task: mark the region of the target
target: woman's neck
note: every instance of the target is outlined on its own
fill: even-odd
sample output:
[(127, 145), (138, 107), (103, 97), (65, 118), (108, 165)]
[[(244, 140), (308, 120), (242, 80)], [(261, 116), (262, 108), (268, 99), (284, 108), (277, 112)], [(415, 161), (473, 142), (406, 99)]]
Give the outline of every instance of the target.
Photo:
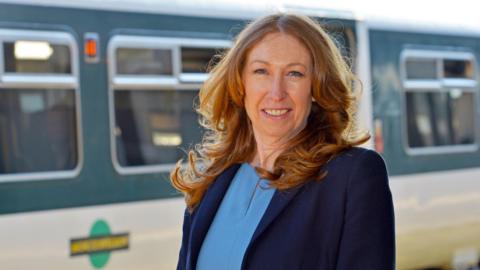
[(256, 146), (256, 152), (254, 157), (250, 164), (255, 167), (259, 167), (265, 169), (269, 171), (273, 171), (275, 161), (280, 154), (284, 147), (285, 143), (278, 140), (273, 140), (269, 138), (255, 136)]

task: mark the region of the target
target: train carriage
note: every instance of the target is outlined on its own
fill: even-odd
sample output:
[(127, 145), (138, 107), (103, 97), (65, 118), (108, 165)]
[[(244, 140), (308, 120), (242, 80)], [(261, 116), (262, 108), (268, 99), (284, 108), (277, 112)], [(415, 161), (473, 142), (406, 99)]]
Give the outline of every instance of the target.
[(369, 32), (371, 63), (371, 76), (374, 83), (372, 96), (373, 102), (373, 121), (377, 135), (377, 142), (382, 142), (377, 148), (383, 148), (382, 153), (388, 164), (396, 215), (397, 253), (397, 264), (420, 267), (461, 265), (475, 263), (478, 259), (480, 240), (480, 199), (479, 186), (480, 174), (479, 129), (478, 60), (480, 55), (479, 35), (456, 28), (428, 29), (401, 28), (397, 25), (381, 26), (371, 23)]
[(11, 1), (1, 0), (0, 5), (0, 262), (2, 269), (174, 269), (178, 255), (184, 206), (182, 198), (170, 185), (168, 175), (176, 161), (201, 138), (202, 131), (193, 108), (198, 90), (207, 77), (206, 66), (231, 45), (233, 36), (251, 19), (276, 11), (290, 11), (310, 15), (320, 21), (341, 47), (343, 53), (363, 83), (362, 99), (358, 117), (362, 127), (371, 131), (373, 138), (365, 145), (379, 151), (386, 160), (395, 205), (397, 240), (397, 269), (418, 269), (440, 267), (462, 269), (477, 263), (480, 251), (480, 217), (479, 82), (480, 32), (460, 31), (450, 26), (413, 28), (401, 21), (387, 24), (383, 21), (362, 19), (354, 12), (309, 2), (271, 4), (255, 1), (245, 1), (241, 3), (182, 1), (160, 4), (150, 1), (113, 0), (109, 1), (81, 0), (67, 1), (31, 0)]

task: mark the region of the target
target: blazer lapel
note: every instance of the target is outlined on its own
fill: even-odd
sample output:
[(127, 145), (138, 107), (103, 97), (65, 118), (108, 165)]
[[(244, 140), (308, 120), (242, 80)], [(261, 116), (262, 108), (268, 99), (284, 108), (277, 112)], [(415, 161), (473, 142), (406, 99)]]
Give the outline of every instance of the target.
[(304, 185), (295, 188), (283, 191), (275, 191), (274, 195), (256, 229), (248, 246), (244, 258), (244, 262), (249, 250), (252, 245), (265, 230), (274, 220), (298, 193), (302, 189)]
[(191, 242), (190, 249), (187, 256), (187, 269), (196, 269), (196, 265), (198, 257), (202, 244), (212, 222), (224, 196), (231, 182), (240, 166), (240, 164), (235, 164), (231, 166), (220, 175), (217, 178), (211, 185), (206, 192), (201, 202), (192, 215), (192, 221), (190, 235)]

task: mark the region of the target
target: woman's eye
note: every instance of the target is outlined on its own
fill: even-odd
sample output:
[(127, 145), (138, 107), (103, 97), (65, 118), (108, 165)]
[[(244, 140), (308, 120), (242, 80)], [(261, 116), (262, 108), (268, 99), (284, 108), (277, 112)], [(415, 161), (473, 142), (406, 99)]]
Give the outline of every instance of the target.
[(255, 69), (254, 72), (254, 74), (267, 74), (267, 70), (262, 68), (258, 68), (260, 69)]
[(303, 77), (304, 75), (303, 73), (296, 71), (291, 71), (287, 74), (290, 76), (297, 77)]

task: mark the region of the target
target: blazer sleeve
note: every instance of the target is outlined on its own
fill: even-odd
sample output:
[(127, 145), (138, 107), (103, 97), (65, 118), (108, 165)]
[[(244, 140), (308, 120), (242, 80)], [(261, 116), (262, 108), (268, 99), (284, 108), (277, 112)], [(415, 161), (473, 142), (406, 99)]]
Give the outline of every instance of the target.
[(337, 270), (391, 270), (395, 269), (395, 241), (394, 214), (392, 197), (388, 181), (388, 177), (384, 161), (377, 153), (371, 150), (365, 150), (356, 160), (349, 177), (346, 198), (345, 221), (343, 227), (338, 256), (337, 266)]
[(189, 242), (190, 228), (191, 220), (191, 216), (187, 209), (186, 208), (184, 215), (183, 228), (183, 232), (181, 246), (179, 254), (179, 259), (177, 265), (177, 270), (185, 270), (186, 268), (187, 257), (187, 253)]

